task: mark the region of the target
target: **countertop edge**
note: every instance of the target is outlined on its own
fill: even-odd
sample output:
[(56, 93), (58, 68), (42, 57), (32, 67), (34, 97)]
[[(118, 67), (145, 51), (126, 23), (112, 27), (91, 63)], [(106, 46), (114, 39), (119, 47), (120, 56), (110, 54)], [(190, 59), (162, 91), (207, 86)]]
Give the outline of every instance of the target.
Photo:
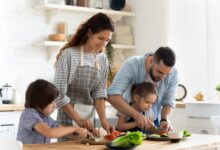
[(24, 109), (24, 104), (0, 104), (0, 112), (9, 111), (23, 111)]

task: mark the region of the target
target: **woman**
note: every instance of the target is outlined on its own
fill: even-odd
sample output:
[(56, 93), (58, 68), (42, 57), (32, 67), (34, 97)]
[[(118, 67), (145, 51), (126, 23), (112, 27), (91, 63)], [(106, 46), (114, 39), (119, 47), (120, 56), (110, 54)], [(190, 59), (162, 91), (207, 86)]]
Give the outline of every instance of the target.
[(59, 91), (59, 95), (56, 101), (59, 108), (58, 115), (57, 119), (59, 123), (65, 126), (66, 125), (76, 124), (80, 126), (94, 131), (94, 128), (92, 122), (94, 119), (94, 110), (96, 109), (100, 119), (102, 127), (109, 133), (114, 130), (113, 126), (109, 124), (106, 118), (105, 109), (105, 100), (107, 97), (107, 89), (106, 85), (108, 73), (109, 64), (105, 53), (102, 53), (102, 50), (107, 44), (111, 38), (113, 31), (114, 33), (115, 27), (113, 21), (106, 15), (102, 13), (98, 13), (90, 18), (84, 23), (80, 26), (75, 34), (71, 40), (62, 48), (57, 56), (56, 68), (55, 77), (55, 84)]

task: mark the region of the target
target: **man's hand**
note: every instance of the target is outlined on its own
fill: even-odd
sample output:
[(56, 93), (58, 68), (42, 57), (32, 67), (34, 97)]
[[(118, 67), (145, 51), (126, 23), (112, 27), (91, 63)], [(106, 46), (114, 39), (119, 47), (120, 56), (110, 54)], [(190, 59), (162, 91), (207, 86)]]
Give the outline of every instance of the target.
[(137, 123), (137, 126), (143, 130), (147, 130), (151, 127), (150, 126), (151, 121), (145, 116), (139, 113), (137, 113), (134, 118), (136, 123)]
[(162, 129), (166, 131), (172, 131), (173, 129), (171, 124), (170, 121), (166, 120), (167, 121), (161, 121), (160, 124), (160, 129)]

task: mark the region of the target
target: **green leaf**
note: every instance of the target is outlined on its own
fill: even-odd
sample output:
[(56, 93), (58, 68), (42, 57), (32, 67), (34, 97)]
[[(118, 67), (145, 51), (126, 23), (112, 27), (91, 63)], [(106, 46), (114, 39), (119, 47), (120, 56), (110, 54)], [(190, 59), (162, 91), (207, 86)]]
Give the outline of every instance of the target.
[(138, 145), (142, 144), (143, 140), (143, 136), (142, 132), (138, 131), (134, 132), (129, 132), (124, 136), (119, 137), (112, 141), (112, 146), (128, 147), (135, 146), (133, 145)]
[(187, 137), (191, 136), (191, 133), (189, 131), (185, 130), (183, 132), (183, 137)]

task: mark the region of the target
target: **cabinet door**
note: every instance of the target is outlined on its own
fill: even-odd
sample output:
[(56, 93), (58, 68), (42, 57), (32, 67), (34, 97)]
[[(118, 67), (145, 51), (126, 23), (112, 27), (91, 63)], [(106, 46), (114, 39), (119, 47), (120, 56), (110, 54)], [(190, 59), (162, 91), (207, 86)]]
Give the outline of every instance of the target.
[(3, 140), (8, 141), (6, 140), (10, 141), (15, 140), (15, 129), (14, 124), (1, 124), (0, 127), (0, 140)]
[(186, 114), (185, 109), (186, 108), (176, 108), (173, 113), (170, 119), (171, 122), (174, 130), (187, 130), (188, 128), (187, 121), (188, 123)]
[(12, 139), (14, 140), (16, 139), (18, 126), (21, 113), (21, 111), (13, 111), (11, 112), (0, 112), (0, 126), (2, 131), (0, 135), (0, 139), (5, 136), (5, 139), (12, 140)]
[(209, 118), (197, 117), (189, 117), (188, 119), (188, 123), (189, 131), (193, 133), (208, 134), (214, 134), (214, 129), (211, 123)]

